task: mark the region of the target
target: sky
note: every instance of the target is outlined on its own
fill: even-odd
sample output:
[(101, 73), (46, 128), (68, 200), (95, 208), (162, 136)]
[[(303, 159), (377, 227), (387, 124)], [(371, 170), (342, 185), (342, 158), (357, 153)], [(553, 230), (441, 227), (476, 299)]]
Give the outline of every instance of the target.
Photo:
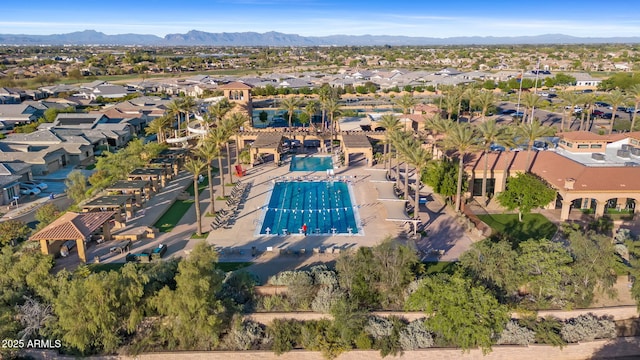
[(350, 35), (399, 35), (415, 37), (492, 36), (529, 36), (545, 34), (562, 34), (583, 37), (597, 37), (640, 36), (640, 18), (637, 7), (627, 0), (591, 1), (559, 0), (541, 0), (526, 2), (515, 0), (508, 1), (474, 0), (461, 1), (423, 0), (419, 1), (341, 0), (220, 0), (137, 1), (133, 0), (85, 1), (51, 1), (31, 0), (27, 1), (4, 1), (0, 9), (0, 34), (24, 34), (35, 35), (58, 34), (86, 30), (96, 30), (110, 35), (127, 33), (150, 34), (161, 36), (174, 33), (185, 33), (191, 30), (210, 32), (263, 32), (274, 31), (305, 36)]

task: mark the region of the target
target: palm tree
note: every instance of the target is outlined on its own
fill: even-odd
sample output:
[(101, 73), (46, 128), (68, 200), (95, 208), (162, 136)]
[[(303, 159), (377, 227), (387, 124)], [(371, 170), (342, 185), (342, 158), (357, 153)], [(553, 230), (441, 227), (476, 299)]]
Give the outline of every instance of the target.
[(169, 116), (177, 118), (176, 119), (176, 128), (175, 137), (179, 137), (180, 123), (181, 122), (182, 110), (181, 100), (182, 99), (178, 98), (167, 104), (167, 108), (166, 112)]
[(291, 130), (292, 127), (292, 122), (293, 116), (296, 110), (300, 107), (302, 103), (302, 99), (298, 97), (288, 97), (283, 100), (280, 105), (280, 109), (287, 111), (288, 115), (288, 125)]
[(403, 195), (405, 199), (409, 199), (409, 189), (408, 185), (409, 171), (409, 155), (412, 150), (413, 142), (412, 134), (406, 131), (397, 131), (390, 134), (390, 141), (393, 145), (396, 150), (397, 169), (397, 173), (396, 182), (400, 180), (399, 172), (400, 160), (404, 162), (405, 167), (405, 171), (403, 191)]
[(221, 123), (227, 113), (231, 110), (232, 106), (226, 99), (224, 99), (211, 106), (209, 106), (208, 111), (213, 117), (216, 124)]
[(200, 141), (196, 150), (197, 155), (206, 163), (207, 169), (208, 183), (211, 209), (211, 213), (214, 214), (215, 212), (215, 204), (214, 199), (215, 199), (213, 187), (212, 161), (220, 156), (219, 150), (213, 142), (204, 140)]
[(612, 91), (608, 94), (606, 98), (612, 107), (612, 114), (610, 126), (609, 131), (610, 135), (613, 131), (617, 109), (618, 107), (628, 101), (628, 96), (622, 91), (617, 89)]
[(309, 123), (312, 124), (313, 117), (320, 109), (320, 104), (318, 101), (312, 100), (305, 105), (304, 112), (308, 115), (309, 119)]
[(526, 110), (522, 118), (522, 122), (526, 122), (527, 118), (527, 114), (531, 111), (530, 118), (530, 123), (533, 119), (533, 109), (542, 105), (542, 98), (536, 94), (529, 92), (522, 95), (521, 103), (525, 108)]
[(458, 103), (458, 99), (455, 93), (451, 92), (448, 92), (444, 98), (444, 105), (446, 109), (447, 113), (447, 120), (452, 120), (452, 115), (455, 110)]
[[(408, 141), (408, 154), (406, 154), (406, 159), (411, 165), (415, 167), (415, 173), (416, 177), (414, 199), (414, 220), (419, 218), (419, 194), (421, 186), (421, 176), (423, 170), (431, 158), (431, 153), (422, 147), (422, 143), (414, 138), (406, 138), (411, 140)], [(408, 174), (406, 174), (405, 178), (408, 178)]]
[(236, 149), (235, 164), (239, 164), (239, 155), (241, 150), (239, 147), (239, 137), (240, 129), (243, 125), (249, 121), (249, 117), (244, 113), (239, 112), (235, 112), (230, 115), (229, 120), (231, 125), (232, 131), (235, 136)]
[(471, 88), (466, 89), (464, 94), (469, 101), (468, 108), (469, 106), (469, 122), (472, 122), (473, 118), (473, 103), (477, 101), (478, 100), (480, 95), (480, 91), (473, 87), (469, 87)]
[(634, 112), (632, 118), (631, 124), (630, 131), (635, 131), (635, 123), (637, 114), (640, 110), (639, 105), (640, 107), (640, 84), (635, 84), (628, 89), (630, 95), (634, 102)]
[(172, 119), (169, 115), (165, 114), (163, 116), (156, 118), (150, 122), (145, 130), (146, 134), (157, 134), (157, 141), (159, 145), (165, 142), (165, 131), (171, 124)]
[(489, 164), (488, 161), (488, 154), (491, 149), (491, 145), (495, 143), (500, 143), (505, 136), (505, 128), (498, 126), (495, 119), (490, 120), (482, 123), (478, 126), (478, 130), (482, 139), (482, 144), (484, 159), (484, 164), (481, 195), (484, 200), (488, 199), (487, 192), (487, 177)]
[(531, 165), (531, 153), (533, 145), (536, 140), (541, 137), (546, 137), (555, 135), (556, 128), (543, 125), (536, 119), (533, 122), (521, 125), (515, 130), (518, 138), (521, 140), (527, 140), (527, 152), (526, 171), (529, 172)]
[(455, 211), (459, 213), (461, 204), (461, 198), (462, 184), (464, 168), (465, 156), (469, 153), (476, 151), (480, 144), (477, 132), (468, 124), (457, 124), (451, 128), (444, 140), (444, 147), (456, 151), (458, 155), (458, 171), (457, 188), (455, 206)]
[(585, 122), (585, 118), (587, 121), (592, 118), (593, 104), (595, 100), (595, 96), (590, 93), (585, 93), (578, 96), (578, 103), (582, 105), (583, 111), (581, 112), (579, 132), (586, 129)]
[(226, 197), (225, 187), (224, 180), (224, 169), (222, 163), (222, 158), (221, 153), (222, 147), (227, 140), (228, 136), (224, 127), (220, 126), (211, 129), (210, 133), (203, 140), (207, 142), (211, 142), (217, 151), (218, 164), (219, 169), (219, 173), (221, 192), (221, 197)]
[(483, 122), (484, 120), (489, 108), (493, 105), (495, 101), (495, 97), (493, 92), (487, 91), (480, 91), (478, 95), (477, 96), (476, 101), (481, 109), (481, 114)]
[(322, 110), (322, 118), (323, 130), (326, 130), (326, 115), (327, 103), (331, 100), (337, 100), (339, 97), (334, 88), (333, 88), (326, 83), (319, 88), (318, 93), (319, 98)]
[(575, 106), (580, 102), (579, 95), (571, 91), (564, 91), (559, 93), (559, 97), (567, 103), (564, 109), (565, 117), (561, 123), (561, 132), (565, 132), (565, 121), (571, 128), (571, 123), (570, 119), (574, 113)]
[[(330, 118), (331, 133), (330, 152), (333, 153), (333, 142), (335, 134), (337, 122), (335, 117), (341, 114), (341, 107), (339, 103), (333, 99), (329, 99), (325, 105), (325, 109)], [(339, 131), (339, 124), (338, 129)]]
[(223, 128), (226, 138), (222, 145), (225, 149), (226, 157), (226, 163), (228, 170), (227, 174), (229, 178), (227, 183), (229, 184), (233, 183), (233, 171), (231, 171), (231, 158), (229, 145), (229, 141), (234, 132), (235, 128), (235, 124), (233, 122), (230, 118), (224, 118), (221, 123), (217, 126)]
[[(384, 114), (380, 119), (377, 125), (385, 129), (385, 137), (383, 149), (384, 167), (387, 167), (387, 157), (390, 153), (391, 147), (390, 138), (391, 134), (399, 130), (401, 126), (398, 118), (392, 114)], [(389, 169), (390, 171), (391, 160), (389, 157)]]
[(196, 104), (194, 98), (190, 96), (185, 96), (182, 100), (180, 104), (182, 112), (185, 114), (185, 121), (188, 125), (189, 122), (191, 113), (195, 111), (197, 105)]
[[(409, 93), (405, 93), (403, 96), (394, 99), (394, 103), (402, 108), (403, 115), (408, 115), (413, 107), (415, 106), (417, 101), (416, 100), (413, 96), (413, 95)], [(406, 129), (407, 131), (406, 126), (407, 123), (405, 119), (405, 131)]]
[(184, 165), (185, 169), (193, 175), (194, 197), (196, 216), (196, 225), (197, 223), (196, 233), (198, 236), (202, 235), (202, 229), (201, 212), (199, 200), (198, 178), (203, 171), (206, 166), (205, 162), (198, 158), (191, 158), (186, 161)]

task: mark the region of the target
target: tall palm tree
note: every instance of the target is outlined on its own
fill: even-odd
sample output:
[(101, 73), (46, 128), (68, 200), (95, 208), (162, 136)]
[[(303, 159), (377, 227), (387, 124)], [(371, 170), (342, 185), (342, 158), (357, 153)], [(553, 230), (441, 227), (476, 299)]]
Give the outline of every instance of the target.
[(159, 145), (165, 142), (165, 132), (167, 128), (171, 126), (172, 118), (166, 114), (162, 116), (154, 119), (150, 122), (145, 130), (146, 134), (157, 134), (157, 141)]
[[(416, 100), (411, 93), (406, 93), (400, 97), (394, 99), (394, 103), (402, 109), (403, 115), (407, 115), (411, 112), (412, 108), (416, 105), (417, 101)], [(407, 123), (405, 119), (405, 130), (407, 130), (406, 125)]]
[(593, 107), (595, 100), (594, 94), (590, 93), (585, 93), (578, 96), (578, 103), (582, 105), (583, 112), (582, 110), (580, 117), (580, 122), (579, 131), (586, 130), (585, 119), (587, 123), (592, 117)]
[(468, 121), (472, 123), (473, 117), (473, 104), (478, 101), (480, 95), (480, 91), (474, 87), (470, 87), (466, 89), (464, 93), (469, 102), (468, 106), (469, 108), (469, 117)]
[(339, 97), (334, 88), (327, 84), (323, 84), (318, 90), (318, 94), (321, 106), (322, 112), (322, 118), (323, 130), (326, 130), (326, 117), (327, 103), (331, 100), (337, 100)]
[(524, 106), (526, 110), (523, 115), (522, 122), (526, 122), (528, 116), (529, 116), (530, 123), (533, 119), (533, 112), (532, 114), (533, 109), (537, 108), (541, 106), (544, 100), (538, 95), (530, 92), (522, 94), (521, 104)]
[(480, 142), (476, 130), (467, 124), (457, 124), (450, 129), (444, 140), (444, 147), (456, 151), (458, 155), (458, 171), (457, 188), (455, 206), (455, 211), (460, 212), (461, 200), (462, 183), (464, 168), (465, 156), (470, 153), (475, 151), (480, 147)]
[(227, 140), (228, 138), (225, 127), (219, 126), (212, 129), (209, 133), (204, 139), (205, 142), (211, 142), (216, 149), (217, 153), (218, 162), (221, 193), (221, 197), (226, 197), (224, 177), (224, 168), (222, 162), (222, 158), (221, 154), (222, 148)]
[(452, 116), (455, 110), (458, 103), (458, 99), (455, 93), (451, 92), (449, 92), (445, 95), (444, 100), (444, 105), (446, 109), (447, 115), (447, 120), (452, 120)]
[(214, 119), (212, 119), (216, 124), (220, 124), (232, 107), (232, 104), (228, 102), (228, 100), (224, 99), (208, 107), (208, 111)]
[(561, 99), (565, 101), (567, 105), (566, 105), (564, 109), (565, 117), (561, 123), (561, 132), (565, 132), (565, 121), (568, 125), (570, 129), (571, 126), (571, 119), (574, 114), (574, 109), (576, 105), (580, 102), (579, 95), (571, 91), (563, 91), (558, 94)]
[(555, 135), (556, 129), (557, 128), (553, 127), (542, 125), (537, 119), (530, 123), (523, 124), (516, 129), (517, 137), (521, 140), (527, 140), (527, 150), (526, 171), (529, 172), (531, 165), (531, 153), (534, 142), (539, 138), (551, 136)]
[(403, 190), (403, 195), (405, 199), (409, 199), (409, 189), (408, 185), (409, 171), (409, 155), (412, 150), (412, 146), (415, 144), (411, 140), (413, 139), (411, 134), (406, 131), (397, 131), (390, 134), (390, 141), (393, 145), (396, 150), (397, 172), (396, 183), (398, 183), (400, 179), (399, 172), (400, 161), (402, 160), (404, 162), (405, 172)]
[(304, 112), (308, 115), (309, 119), (309, 123), (311, 127), (313, 117), (320, 109), (320, 104), (318, 101), (312, 100), (307, 103), (304, 108)]
[(483, 122), (487, 113), (489, 109), (495, 102), (495, 96), (493, 92), (489, 91), (480, 91), (476, 98), (476, 101), (478, 105), (481, 109), (481, 114)]
[[(425, 167), (431, 158), (431, 153), (422, 147), (422, 143), (414, 138), (406, 138), (411, 140), (408, 141), (408, 152), (406, 156), (407, 161), (413, 166), (415, 167), (415, 173), (416, 177), (414, 199), (414, 219), (419, 219), (419, 197), (420, 193), (422, 172)], [(404, 177), (408, 178), (408, 174)]]
[(231, 154), (229, 146), (229, 142), (234, 133), (235, 125), (232, 120), (228, 116), (222, 120), (223, 121), (217, 125), (224, 129), (224, 134), (226, 135), (226, 139), (222, 145), (225, 149), (226, 159), (226, 163), (228, 170), (227, 174), (229, 179), (227, 183), (229, 184), (233, 183), (233, 171), (231, 171)]
[(635, 131), (635, 127), (636, 117), (638, 113), (640, 110), (640, 84), (635, 84), (628, 89), (631, 99), (633, 99), (634, 103), (634, 112), (632, 117), (630, 131)]
[[(384, 114), (380, 119), (377, 125), (385, 129), (385, 136), (383, 150), (384, 167), (387, 168), (387, 157), (390, 153), (391, 147), (390, 138), (391, 134), (399, 130), (401, 126), (398, 118), (392, 114)], [(389, 157), (389, 166), (388, 170), (390, 170), (391, 160)]]
[(236, 150), (235, 159), (235, 164), (239, 164), (239, 158), (241, 150), (239, 146), (239, 138), (240, 128), (249, 121), (249, 117), (244, 113), (239, 112), (235, 112), (230, 115), (229, 119), (232, 129), (233, 135), (235, 135)]
[(182, 99), (178, 98), (167, 104), (167, 108), (166, 112), (169, 116), (177, 118), (176, 119), (176, 126), (175, 137), (179, 137), (181, 119), (182, 115), (182, 109), (181, 100)]
[[(331, 99), (326, 102), (325, 107), (326, 112), (329, 116), (330, 121), (331, 133), (330, 151), (333, 153), (333, 142), (335, 135), (337, 122), (336, 120), (336, 116), (339, 116), (341, 112), (341, 107), (337, 100)], [(337, 129), (339, 132), (339, 124)]]
[(211, 212), (213, 215), (215, 212), (215, 203), (214, 201), (215, 197), (213, 187), (212, 163), (214, 159), (218, 158), (220, 155), (219, 150), (212, 141), (207, 141), (203, 139), (199, 143), (196, 149), (196, 154), (206, 163), (208, 180), (208, 185), (210, 198)]
[(196, 216), (196, 225), (197, 223), (196, 233), (198, 236), (202, 235), (202, 228), (201, 211), (200, 207), (199, 198), (198, 180), (199, 176), (204, 170), (206, 166), (205, 162), (198, 158), (190, 158), (184, 163), (184, 168), (193, 175), (194, 197)]
[(628, 101), (628, 97), (623, 91), (616, 89), (607, 94), (606, 98), (612, 107), (612, 114), (611, 121), (609, 129), (609, 135), (613, 132), (617, 109), (618, 107)]
[(490, 152), (492, 144), (496, 144), (502, 142), (502, 138), (505, 137), (505, 128), (497, 125), (496, 121), (495, 119), (491, 119), (480, 124), (477, 128), (482, 140), (482, 146), (484, 158), (484, 164), (481, 195), (483, 199), (488, 200), (487, 191), (487, 177), (489, 164), (488, 161), (488, 153)]
[(294, 96), (295, 97), (290, 97), (286, 98), (282, 101), (280, 105), (280, 109), (287, 111), (288, 115), (288, 125), (291, 130), (292, 126), (292, 121), (295, 111), (299, 109), (302, 103), (302, 99), (300, 97)]
[(185, 114), (185, 121), (188, 125), (190, 119), (191, 113), (192, 113), (196, 110), (197, 105), (194, 98), (190, 96), (185, 96), (182, 100), (180, 104), (182, 112)]

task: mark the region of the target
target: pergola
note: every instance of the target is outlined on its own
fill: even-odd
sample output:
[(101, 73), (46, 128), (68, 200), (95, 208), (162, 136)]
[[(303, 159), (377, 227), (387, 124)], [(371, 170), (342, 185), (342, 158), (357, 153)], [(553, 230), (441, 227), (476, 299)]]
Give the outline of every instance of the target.
[(115, 192), (126, 195), (131, 195), (135, 197), (135, 201), (138, 206), (142, 207), (142, 195), (144, 194), (146, 201), (150, 200), (152, 193), (157, 191), (157, 183), (156, 187), (152, 186), (149, 181), (145, 180), (120, 180), (105, 189), (108, 192)]
[(78, 255), (81, 261), (87, 262), (85, 241), (90, 240), (91, 235), (97, 230), (101, 228), (105, 240), (111, 240), (111, 235), (109, 222), (114, 216), (116, 212), (110, 211), (103, 212), (92, 212), (80, 213), (68, 212), (57, 219), (47, 226), (30, 237), (30, 241), (39, 241), (41, 246), (41, 252), (46, 255), (59, 252), (63, 244), (67, 241), (75, 241), (78, 251)]
[(367, 136), (363, 134), (354, 134), (342, 133), (342, 147), (344, 154), (345, 162), (345, 166), (349, 166), (349, 158), (350, 154), (354, 154), (361, 153), (366, 157), (368, 165), (373, 167), (373, 149), (369, 140)]
[(92, 200), (82, 205), (82, 212), (88, 212), (105, 211), (114, 212), (114, 220), (121, 225), (125, 225), (121, 215), (123, 208), (127, 217), (133, 217), (133, 208), (132, 197), (129, 195), (105, 195)]
[(177, 175), (179, 170), (188, 154), (190, 150), (183, 148), (170, 148), (161, 151), (158, 156), (158, 158), (166, 158), (174, 160), (174, 174)]
[(158, 168), (138, 168), (130, 172), (128, 176), (128, 181), (146, 181), (150, 183), (152, 190), (156, 193), (160, 191), (160, 187), (165, 187), (167, 180), (166, 175), (164, 169)]
[(168, 158), (155, 158), (150, 161), (150, 165), (153, 167), (158, 167), (163, 169), (165, 174), (165, 178), (169, 180), (173, 178), (178, 175), (179, 171), (178, 161), (176, 159)]
[[(393, 182), (386, 180), (386, 170), (383, 177), (383, 171), (379, 170), (372, 172), (372, 182), (378, 193), (378, 199), (385, 209), (387, 216), (385, 221), (400, 222), (404, 223), (409, 222), (413, 223), (414, 235), (417, 233), (417, 225), (421, 220), (409, 217), (406, 211), (406, 199), (400, 199), (396, 196)], [(418, 212), (418, 209), (413, 210)]]
[(282, 151), (283, 134), (274, 132), (266, 132), (258, 134), (256, 139), (251, 146), (250, 157), (251, 164), (253, 165), (258, 154), (263, 153), (269, 153), (274, 155), (274, 160), (276, 167), (279, 164)]

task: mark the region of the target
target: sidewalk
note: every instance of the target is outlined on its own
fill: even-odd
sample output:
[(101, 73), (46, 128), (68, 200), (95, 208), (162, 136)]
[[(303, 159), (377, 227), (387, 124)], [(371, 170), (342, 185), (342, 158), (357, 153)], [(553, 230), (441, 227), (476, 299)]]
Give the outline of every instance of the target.
[[(44, 204), (51, 200), (49, 197), (41, 197), (27, 203), (25, 204), (20, 204), (16, 207), (17, 206), (10, 206), (11, 209), (9, 210), (0, 217), (0, 221), (4, 221), (19, 217), (34, 210)], [(61, 196), (67, 196), (65, 195), (58, 195)]]

